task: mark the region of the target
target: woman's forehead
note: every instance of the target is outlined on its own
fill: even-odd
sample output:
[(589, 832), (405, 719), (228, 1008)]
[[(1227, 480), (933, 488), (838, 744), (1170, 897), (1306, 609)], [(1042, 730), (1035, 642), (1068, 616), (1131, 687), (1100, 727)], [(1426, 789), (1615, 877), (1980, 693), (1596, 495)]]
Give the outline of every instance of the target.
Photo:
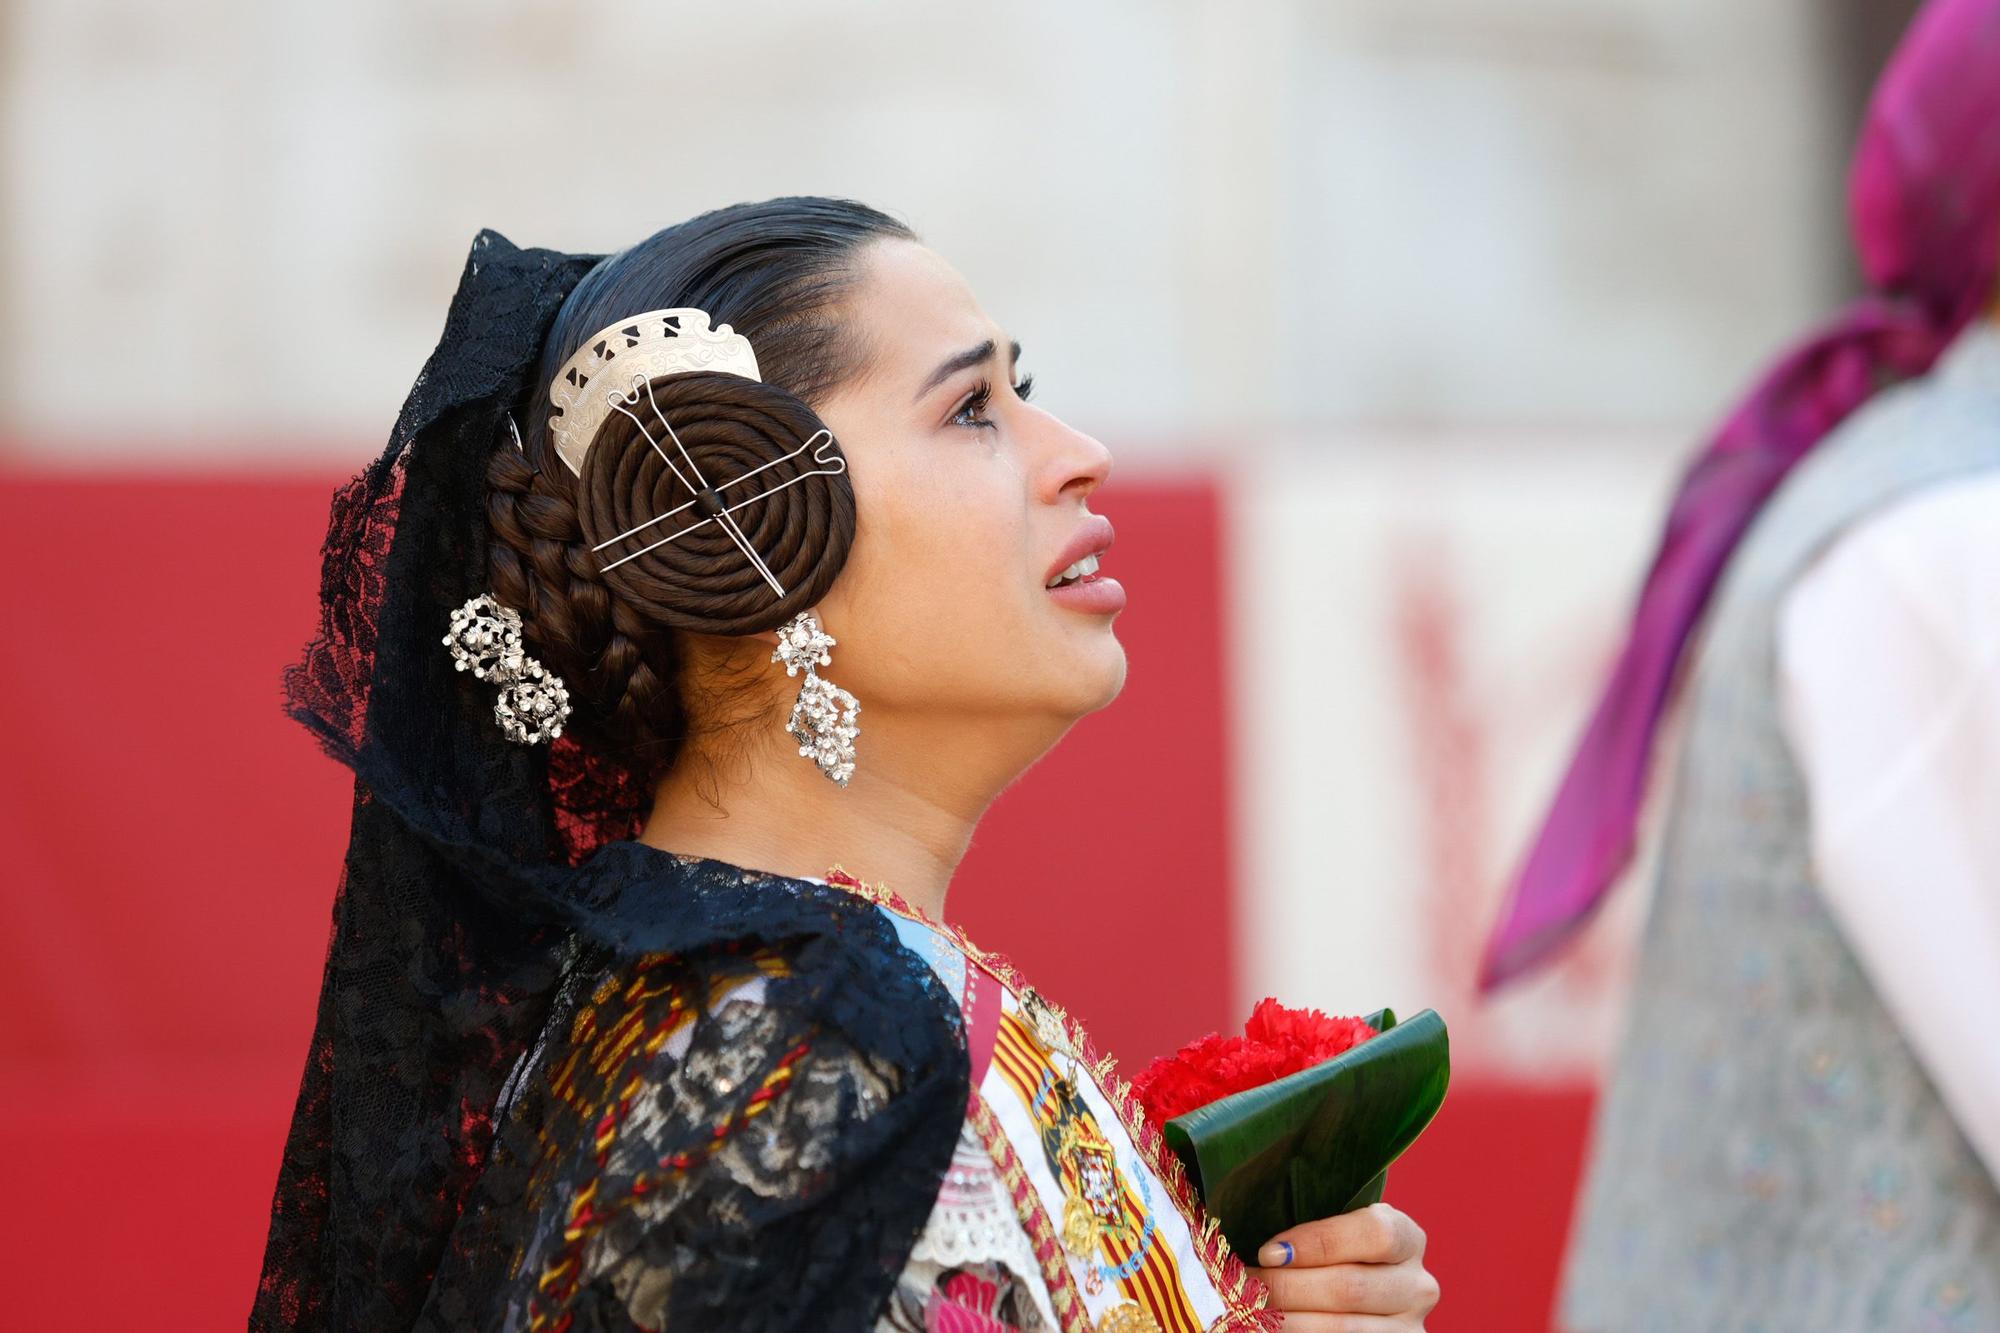
[(942, 359), (989, 339), (1005, 341), (961, 274), (929, 247), (908, 240), (890, 239), (874, 244), (865, 251), (849, 311), (870, 345), (872, 378), (899, 383), (906, 381), (912, 393)]

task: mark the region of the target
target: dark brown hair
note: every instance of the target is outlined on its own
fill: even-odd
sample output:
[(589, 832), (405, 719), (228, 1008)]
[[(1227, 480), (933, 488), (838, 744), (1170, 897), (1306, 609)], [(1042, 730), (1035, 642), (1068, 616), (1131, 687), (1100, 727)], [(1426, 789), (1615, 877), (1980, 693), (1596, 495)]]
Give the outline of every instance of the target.
[[(557, 457), (548, 436), (548, 383), (586, 338), (637, 313), (694, 306), (751, 340), (764, 382), (718, 373), (682, 373), (655, 379), (649, 387), (662, 413), (713, 487), (799, 447), (824, 428), (812, 407), (861, 369), (866, 350), (839, 317), (857, 249), (880, 238), (916, 239), (906, 224), (851, 200), (793, 197), (720, 209), (671, 227), (596, 265), (569, 296), (545, 344), (536, 394), (522, 421), (523, 449), (497, 447), (488, 471), (489, 581), (494, 596), (521, 613), (530, 650), (569, 685), (574, 711), (568, 727), (578, 741), (655, 783), (675, 761), (688, 734), (690, 706), (715, 714), (719, 692), (691, 701), (683, 674), (690, 635), (745, 635), (775, 628), (822, 598), (844, 564), (854, 531), (854, 496), (846, 475), (808, 477), (730, 515), (787, 591), (779, 598), (718, 523), (711, 523), (607, 572), (602, 568), (628, 549), (592, 551), (595, 546), (691, 498), (632, 421), (614, 411), (592, 439), (580, 478)], [(755, 494), (813, 467), (809, 451), (745, 484)]]

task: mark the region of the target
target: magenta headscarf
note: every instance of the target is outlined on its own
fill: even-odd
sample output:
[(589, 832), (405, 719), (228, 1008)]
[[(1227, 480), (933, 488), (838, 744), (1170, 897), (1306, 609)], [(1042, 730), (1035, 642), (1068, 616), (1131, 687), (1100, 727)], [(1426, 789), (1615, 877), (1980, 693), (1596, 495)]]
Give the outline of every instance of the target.
[(1629, 638), (1486, 950), (1480, 985), (1489, 990), (1546, 960), (1587, 919), (1631, 856), (1651, 753), (1679, 660), (1727, 560), (1758, 511), (1792, 467), (1841, 421), (1884, 385), (1926, 373), (1953, 339), (1993, 301), (2000, 244), (2000, 0), (1931, 0), (1920, 11), (1873, 93), (1851, 169), (1850, 202), (1854, 239), (1870, 291), (1779, 360), (1694, 462), (1672, 505), (1663, 537), (1640, 597)]

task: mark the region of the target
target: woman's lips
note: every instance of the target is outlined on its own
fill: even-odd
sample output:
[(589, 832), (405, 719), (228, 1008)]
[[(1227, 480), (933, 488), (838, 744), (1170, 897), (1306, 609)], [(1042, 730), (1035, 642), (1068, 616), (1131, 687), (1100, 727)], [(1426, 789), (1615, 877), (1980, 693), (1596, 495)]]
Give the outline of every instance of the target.
[(1066, 608), (1089, 613), (1104, 614), (1116, 613), (1124, 609), (1127, 599), (1122, 585), (1115, 579), (1094, 572), (1075, 582), (1046, 590), (1047, 595)]

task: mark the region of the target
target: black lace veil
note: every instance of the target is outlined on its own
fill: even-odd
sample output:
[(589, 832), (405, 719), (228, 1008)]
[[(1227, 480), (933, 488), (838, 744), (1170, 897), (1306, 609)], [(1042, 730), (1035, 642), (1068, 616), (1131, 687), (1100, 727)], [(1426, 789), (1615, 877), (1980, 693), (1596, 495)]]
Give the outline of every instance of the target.
[(323, 554), (320, 626), (303, 659), (285, 672), (286, 709), (356, 774), (352, 822), (314, 1035), (282, 1163), (253, 1327), (405, 1327), (491, 1137), (490, 1110), (510, 1062), (541, 1017), (534, 1000), (552, 984), (560, 913), (550, 906), (561, 864), (634, 827), (636, 794), (571, 749), (564, 821), (588, 832), (563, 844), (545, 748), (507, 743), (476, 694), (456, 687), (439, 626), (485, 583), (484, 473), (491, 447), (507, 436), (506, 413), (526, 396), (550, 325), (568, 293), (598, 257), (519, 249), (491, 230), (476, 237), (439, 343), (405, 402), (384, 453), (335, 496)]

